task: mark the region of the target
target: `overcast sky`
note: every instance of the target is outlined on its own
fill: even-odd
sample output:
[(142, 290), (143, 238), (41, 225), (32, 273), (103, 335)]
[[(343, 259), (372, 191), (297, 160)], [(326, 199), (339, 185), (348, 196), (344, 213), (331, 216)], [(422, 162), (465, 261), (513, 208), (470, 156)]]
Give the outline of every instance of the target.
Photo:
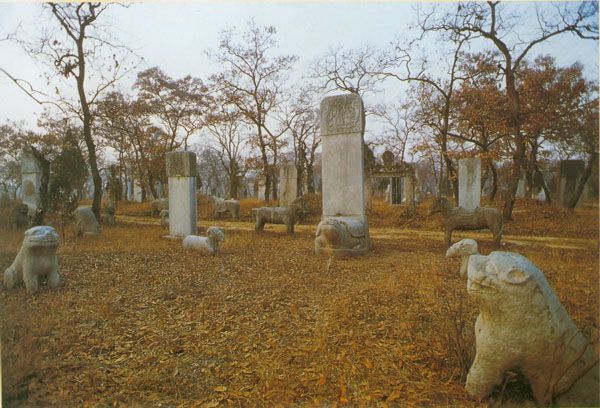
[[(209, 63), (204, 51), (210, 48), (217, 49), (220, 30), (232, 25), (245, 30), (247, 20), (253, 17), (259, 25), (272, 25), (276, 27), (281, 53), (298, 55), (300, 59), (296, 66), (295, 77), (300, 77), (312, 61), (332, 46), (353, 47), (368, 44), (383, 46), (398, 36), (411, 37), (416, 33), (408, 27), (415, 20), (414, 3), (375, 3), (371, 2), (337, 3), (210, 2), (169, 4), (165, 3), (132, 4), (128, 8), (114, 7), (110, 13), (113, 32), (120, 41), (133, 48), (146, 60), (140, 69), (158, 66), (170, 76), (178, 78), (189, 74), (203, 79), (219, 68)], [(547, 53), (556, 57), (559, 65), (567, 65), (579, 61), (584, 64), (586, 75), (591, 78), (598, 78), (598, 42), (580, 40), (568, 33), (537, 47), (532, 55)], [(40, 27), (48, 22), (48, 10), (43, 11), (41, 4), (0, 3), (0, 38), (12, 32), (21, 24), (20, 32), (34, 35)], [(0, 122), (7, 120), (23, 120), (34, 128), (40, 108), (0, 72)], [(26, 79), (43, 88), (45, 84), (38, 79), (39, 69), (17, 45), (3, 40), (0, 44), (0, 66), (15, 76)], [(529, 15), (532, 26), (535, 22), (532, 4), (511, 3), (506, 6), (517, 10), (517, 14)], [(123, 89), (129, 90), (135, 78), (131, 77), (122, 82)], [(551, 7), (548, 3), (541, 7)]]

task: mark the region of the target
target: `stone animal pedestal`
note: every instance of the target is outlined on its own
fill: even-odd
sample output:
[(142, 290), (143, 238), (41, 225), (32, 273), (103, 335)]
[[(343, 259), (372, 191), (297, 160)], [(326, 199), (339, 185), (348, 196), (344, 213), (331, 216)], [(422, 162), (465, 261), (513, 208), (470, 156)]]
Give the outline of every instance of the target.
[(363, 142), (364, 124), (364, 110), (362, 100), (358, 95), (350, 94), (327, 97), (321, 103), (322, 172), (322, 193), (323, 207), (322, 220), (317, 228), (315, 242), (315, 253), (337, 256), (355, 256), (365, 254), (370, 248), (367, 216), (365, 211), (364, 152)]
[(459, 173), (458, 177), (459, 185), (459, 206), (467, 210), (471, 210), (480, 206), (481, 188), (481, 162), (480, 158), (463, 158), (459, 160)]
[(59, 236), (53, 228), (48, 226), (37, 226), (29, 229), (25, 231), (24, 238), (21, 248), (11, 266), (5, 270), (3, 278), (4, 284), (9, 290), (20, 284), (24, 283), (28, 292), (31, 294), (35, 293), (38, 289), (42, 279), (45, 278), (49, 287), (56, 288), (60, 283), (60, 277), (58, 271), (58, 263), (56, 252), (59, 245)]
[(196, 157), (194, 153), (187, 151), (181, 151), (179, 152), (170, 152), (166, 154), (166, 166), (168, 179), (169, 199), (169, 233), (168, 238), (183, 238), (189, 235), (197, 235), (197, 210), (196, 187), (196, 178), (197, 174)]
[(508, 369), (520, 369), (529, 382), (536, 402), (541, 405), (555, 404), (559, 406), (598, 406), (600, 402), (600, 385), (598, 355), (596, 348), (590, 343), (576, 326), (549, 285), (543, 273), (526, 258), (516, 253), (504, 252), (492, 252), (488, 255), (462, 253), (462, 249), (472, 252), (472, 245), (460, 242), (453, 245), (448, 251), (453, 256), (468, 256), (467, 269), (467, 293), (479, 304), (480, 312), (475, 324), (476, 356), (467, 376), (466, 391), (478, 400), (487, 397), (495, 386), (502, 383), (504, 374)]
[(91, 208), (92, 207), (78, 207), (75, 211), (75, 235), (78, 236), (83, 235), (87, 235), (98, 236), (100, 233), (100, 228), (97, 220)]

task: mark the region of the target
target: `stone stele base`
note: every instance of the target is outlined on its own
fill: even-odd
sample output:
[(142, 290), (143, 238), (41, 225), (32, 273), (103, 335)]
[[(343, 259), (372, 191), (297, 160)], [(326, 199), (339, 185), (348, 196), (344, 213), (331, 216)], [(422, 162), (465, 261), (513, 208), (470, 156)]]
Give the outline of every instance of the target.
[(321, 221), (317, 227), (315, 242), (315, 253), (328, 255), (338, 257), (346, 257), (359, 256), (365, 254), (370, 249), (370, 239), (368, 233), (368, 224), (364, 221), (349, 217), (330, 217)]

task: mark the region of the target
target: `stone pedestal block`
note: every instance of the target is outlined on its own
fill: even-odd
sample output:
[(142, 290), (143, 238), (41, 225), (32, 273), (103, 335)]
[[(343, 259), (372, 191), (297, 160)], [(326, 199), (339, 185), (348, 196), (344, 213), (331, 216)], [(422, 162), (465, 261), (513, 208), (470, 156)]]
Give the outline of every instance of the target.
[(465, 209), (470, 210), (474, 209), (480, 206), (481, 188), (481, 163), (480, 158), (464, 158), (459, 160), (459, 173), (458, 177), (459, 185), (459, 206)]
[(185, 151), (183, 152), (171, 152), (166, 154), (166, 163), (168, 179), (169, 203), (169, 233), (170, 237), (174, 237), (183, 238), (188, 235), (193, 235), (197, 234), (197, 210), (196, 187), (196, 179), (197, 171), (195, 153)]
[(326, 97), (321, 104), (322, 174), (322, 193), (323, 207), (322, 220), (317, 229), (317, 235), (315, 239), (315, 252), (336, 255), (360, 255), (368, 251), (370, 244), (367, 217), (365, 211), (365, 188), (363, 134), (364, 130), (364, 110), (361, 98), (356, 94)]
[(280, 170), (279, 191), (279, 205), (282, 207), (286, 207), (290, 205), (297, 197), (298, 185), (298, 172), (297, 168), (295, 164), (291, 164), (289, 165), (283, 165)]

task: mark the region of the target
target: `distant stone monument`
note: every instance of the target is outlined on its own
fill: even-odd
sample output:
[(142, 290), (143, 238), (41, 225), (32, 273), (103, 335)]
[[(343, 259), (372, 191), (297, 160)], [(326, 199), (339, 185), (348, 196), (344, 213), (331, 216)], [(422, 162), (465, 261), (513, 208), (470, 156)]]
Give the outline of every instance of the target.
[(91, 208), (86, 206), (81, 206), (76, 209), (74, 213), (75, 217), (75, 235), (78, 236), (83, 235), (87, 235), (96, 236), (100, 234), (100, 229), (98, 221), (95, 216)]
[(35, 213), (40, 203), (40, 192), (42, 172), (42, 168), (40, 163), (30, 151), (24, 151), (21, 157), (22, 196), (22, 202), (27, 205), (30, 216)]
[(584, 171), (585, 165), (583, 160), (562, 160), (559, 165), (559, 173), (558, 200), (561, 205), (567, 207), (569, 203), (573, 198), (578, 182)]
[(315, 252), (339, 256), (352, 256), (366, 253), (370, 246), (367, 217), (365, 212), (364, 151), (363, 145), (364, 121), (364, 110), (361, 98), (356, 94), (326, 97), (321, 103), (322, 173), (322, 200), (323, 204), (322, 221), (318, 224), (315, 242)]
[(133, 201), (140, 203), (143, 201), (142, 196), (142, 189), (139, 180), (135, 179), (133, 181)]
[(257, 177), (256, 182), (256, 189), (255, 194), (256, 192), (256, 198), (259, 200), (265, 200), (266, 180), (265, 176), (261, 176), (263, 175)]
[(526, 195), (526, 179), (523, 177), (521, 177), (518, 182), (518, 184), (515, 197), (518, 198), (524, 198)]
[(197, 210), (196, 187), (196, 178), (197, 174), (196, 157), (194, 153), (187, 151), (180, 151), (166, 153), (166, 167), (168, 179), (169, 203), (169, 237), (176, 238), (174, 237), (183, 238), (189, 235), (197, 235)]
[(404, 176), (403, 178), (402, 176), (403, 198), (403, 202), (404, 202), (409, 205), (413, 205), (414, 203), (414, 181), (412, 176)]
[(463, 158), (459, 160), (459, 172), (458, 176), (459, 186), (459, 207), (469, 210), (475, 209), (480, 206), (481, 188), (481, 162), (480, 158)]
[(286, 165), (283, 165), (280, 170), (279, 191), (279, 206), (284, 207), (288, 206), (297, 198), (298, 184), (298, 172), (297, 168), (295, 164), (290, 164)]

